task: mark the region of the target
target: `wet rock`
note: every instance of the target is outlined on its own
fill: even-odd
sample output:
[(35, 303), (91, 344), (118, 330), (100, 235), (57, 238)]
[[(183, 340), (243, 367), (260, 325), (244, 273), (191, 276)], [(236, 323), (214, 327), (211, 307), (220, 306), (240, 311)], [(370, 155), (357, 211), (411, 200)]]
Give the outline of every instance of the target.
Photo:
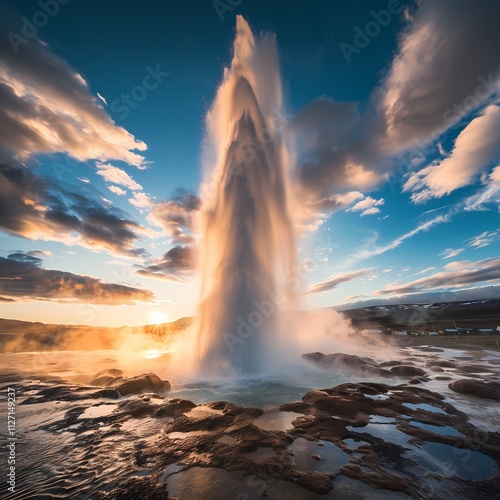
[(444, 369), (442, 367), (438, 366), (431, 366), (430, 369), (431, 371), (438, 372), (444, 372)]
[(332, 366), (345, 368), (354, 371), (360, 371), (366, 375), (377, 376), (382, 376), (389, 377), (394, 375), (390, 371), (385, 369), (379, 365), (371, 358), (363, 357), (342, 353), (335, 353), (326, 355), (319, 352), (303, 354), (302, 358), (320, 365), (327, 367)]
[(51, 387), (45, 388), (38, 391), (36, 395), (28, 398), (19, 404), (31, 404), (42, 403), (50, 401), (77, 401), (87, 399), (94, 399), (107, 398), (116, 399), (120, 397), (120, 395), (118, 391), (114, 389), (107, 389), (95, 390), (95, 387), (91, 387), (67, 385), (59, 385)]
[(282, 479), (293, 482), (303, 487), (318, 494), (328, 494), (333, 487), (332, 480), (329, 474), (313, 471), (296, 471), (292, 472), (284, 472)]
[(469, 394), (482, 398), (500, 401), (500, 389), (495, 383), (491, 383), (475, 380), (461, 379), (449, 384), (450, 389), (458, 393)]
[(414, 348), (419, 350), (423, 352), (445, 352), (444, 349), (439, 348), (435, 347), (427, 346), (414, 346)]
[(161, 405), (154, 411), (153, 416), (158, 417), (171, 416), (175, 416), (180, 415), (196, 407), (197, 405), (191, 401), (178, 398), (174, 398), (165, 403)]
[(298, 402), (286, 403), (280, 406), (279, 409), (281, 411), (289, 411), (299, 413), (304, 413), (309, 409), (311, 408), (311, 405), (305, 402), (301, 401), (302, 402)]
[(495, 368), (487, 365), (477, 365), (472, 364), (468, 365), (467, 364), (465, 365), (461, 365), (457, 367), (457, 372), (462, 373), (472, 374), (477, 373), (491, 372), (493, 373), (496, 371)]
[(94, 378), (89, 381), (90, 386), (91, 385), (104, 387), (105, 386), (114, 380), (115, 380), (115, 377), (109, 376), (102, 376), (100, 377)]
[(375, 376), (390, 377), (395, 375), (390, 371), (383, 368), (377, 366), (365, 365), (361, 367), (361, 370), (364, 374), (369, 375)]
[(321, 456), (318, 454), (314, 454), (310, 456), (312, 457), (310, 458), (312, 458), (317, 461), (320, 461), (321, 460)]
[(94, 375), (94, 378), (97, 378), (103, 376), (121, 377), (123, 376), (123, 371), (119, 369), (116, 369), (113, 368), (109, 369), (105, 369), (101, 371)]
[(105, 386), (114, 380), (123, 376), (123, 371), (118, 369), (106, 369), (101, 371), (94, 375), (94, 376), (89, 382), (90, 385), (100, 386), (104, 387)]
[(386, 361), (386, 362), (379, 363), (381, 367), (390, 367), (398, 365), (400, 365), (400, 361)]
[(405, 365), (399, 365), (391, 367), (391, 372), (399, 376), (408, 376), (412, 377), (417, 376), (422, 376), (426, 375), (426, 372), (422, 369), (417, 367)]
[(357, 385), (357, 390), (364, 394), (368, 394), (372, 395), (383, 394), (387, 393), (389, 389), (387, 385), (379, 383), (368, 382), (364, 382)]
[(135, 417), (139, 417), (152, 414), (154, 410), (156, 405), (153, 405), (148, 402), (141, 399), (128, 399), (119, 403), (119, 412), (128, 415)]
[(368, 364), (365, 360), (356, 355), (352, 355), (341, 353), (336, 353), (327, 355), (323, 358), (322, 362), (331, 365), (342, 365), (351, 368), (355, 369), (359, 369), (364, 366)]
[(444, 381), (448, 380), (452, 380), (452, 377), (443, 375), (441, 376), (436, 376), (435, 379), (437, 380)]
[(425, 366), (431, 368), (437, 366), (437, 367), (448, 368), (454, 368), (458, 365), (457, 364), (456, 362), (450, 360), (446, 360), (434, 359), (435, 360), (430, 360), (425, 363)]
[(311, 353), (303, 354), (301, 357), (304, 359), (314, 362), (321, 362), (325, 356), (326, 355), (320, 352), (314, 352), (316, 353)]
[(410, 484), (404, 477), (386, 471), (380, 467), (377, 467), (376, 473), (366, 473), (357, 465), (350, 463), (341, 467), (340, 470), (343, 474), (349, 477), (360, 480), (374, 488), (379, 489), (383, 489), (395, 491), (402, 491), (408, 494), (412, 491)]
[(107, 387), (114, 387), (122, 396), (126, 395), (139, 393), (145, 390), (152, 391), (166, 392), (170, 391), (171, 387), (170, 382), (161, 380), (157, 375), (152, 373), (148, 374), (142, 374), (134, 377), (123, 379), (121, 378), (113, 380)]

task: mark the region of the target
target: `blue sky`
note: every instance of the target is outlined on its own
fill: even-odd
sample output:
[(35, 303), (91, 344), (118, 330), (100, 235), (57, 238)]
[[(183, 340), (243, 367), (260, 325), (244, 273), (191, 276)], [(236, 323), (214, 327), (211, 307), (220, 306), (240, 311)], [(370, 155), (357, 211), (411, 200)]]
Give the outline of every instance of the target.
[[(298, 245), (300, 263), (307, 272), (304, 301), (311, 308), (375, 299), (425, 301), (434, 293), (445, 299), (498, 297), (500, 237), (499, 204), (500, 179), (498, 89), (500, 62), (498, 53), (500, 10), (494, 0), (421, 2), (376, 1), (288, 2), (285, 7), (260, 0), (119, 3), (74, 0), (57, 4), (57, 14), (44, 16), (39, 1), (8, 2), (0, 6), (3, 11), (0, 84), (5, 87), (0, 99), (8, 116), (0, 116), (5, 139), (0, 144), (0, 163), (10, 167), (4, 173), (0, 222), (0, 303), (1, 317), (58, 323), (85, 323), (97, 325), (146, 324), (154, 311), (171, 320), (196, 313), (198, 284), (183, 252), (164, 255), (173, 248), (190, 248), (196, 238), (189, 222), (199, 208), (189, 204), (188, 193), (198, 194), (200, 188), (205, 119), (230, 58), (237, 13), (246, 17), (256, 36), (261, 32), (276, 33), (288, 125), (297, 139), (298, 164), (293, 166), (304, 191), (305, 230)], [(26, 38), (26, 20), (40, 24), (36, 36)], [(173, 230), (172, 219), (185, 218), (180, 236)], [(25, 183), (14, 188), (16, 169), (24, 172)]]

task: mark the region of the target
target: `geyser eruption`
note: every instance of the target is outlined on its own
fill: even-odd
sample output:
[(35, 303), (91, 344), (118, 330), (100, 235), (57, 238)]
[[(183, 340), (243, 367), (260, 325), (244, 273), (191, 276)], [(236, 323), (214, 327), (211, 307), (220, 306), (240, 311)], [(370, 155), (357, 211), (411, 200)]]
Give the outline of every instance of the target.
[(230, 68), (225, 70), (224, 78), (207, 118), (207, 170), (202, 192), (203, 208), (200, 232), (204, 235), (201, 246), (201, 296), (198, 320), (198, 341), (200, 370), (205, 375), (251, 374), (265, 372), (277, 364), (279, 344), (285, 342), (283, 335), (291, 335), (285, 326), (283, 312), (293, 301), (292, 286), (296, 247), (292, 219), (290, 215), (290, 162), (280, 134), (285, 126), (276, 46), (274, 36), (263, 36), (255, 40), (246, 21), (238, 15), (233, 59)]

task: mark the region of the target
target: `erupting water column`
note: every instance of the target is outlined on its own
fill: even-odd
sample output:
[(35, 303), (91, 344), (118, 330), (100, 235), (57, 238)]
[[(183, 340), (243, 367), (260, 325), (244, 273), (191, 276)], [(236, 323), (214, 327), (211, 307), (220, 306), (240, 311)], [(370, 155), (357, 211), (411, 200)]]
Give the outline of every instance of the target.
[(246, 21), (238, 15), (233, 59), (230, 68), (225, 70), (224, 78), (207, 118), (207, 173), (202, 187), (201, 256), (201, 296), (197, 327), (200, 371), (205, 375), (252, 374), (266, 372), (276, 365), (280, 355), (280, 344), (293, 332), (285, 331), (282, 312), (290, 303), (296, 249), (292, 219), (290, 215), (289, 158), (280, 134), (285, 126), (282, 110), (282, 97), (275, 36), (262, 36), (256, 41)]

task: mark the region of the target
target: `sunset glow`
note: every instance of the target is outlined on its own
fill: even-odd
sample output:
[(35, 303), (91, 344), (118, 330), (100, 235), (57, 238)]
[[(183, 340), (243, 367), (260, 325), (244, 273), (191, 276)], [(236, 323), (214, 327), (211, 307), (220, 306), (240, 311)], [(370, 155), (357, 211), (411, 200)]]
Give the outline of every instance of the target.
[(153, 311), (149, 316), (149, 321), (154, 324), (157, 325), (167, 322), (168, 320), (167, 316), (162, 312), (160, 311)]

